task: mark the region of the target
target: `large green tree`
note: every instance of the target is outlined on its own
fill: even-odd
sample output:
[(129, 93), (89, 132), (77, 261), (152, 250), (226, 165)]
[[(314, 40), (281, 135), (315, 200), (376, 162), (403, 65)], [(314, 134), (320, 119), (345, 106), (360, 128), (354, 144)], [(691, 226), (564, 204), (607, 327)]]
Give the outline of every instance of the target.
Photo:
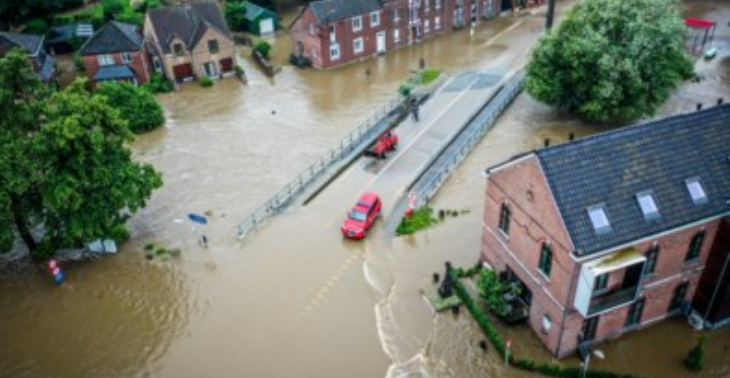
[(693, 73), (692, 62), (685, 52), (683, 46), (686, 29), (678, 12), (676, 0), (581, 0), (569, 10), (560, 24), (541, 38), (528, 65), (526, 88), (534, 98), (576, 114), (590, 121), (626, 121), (653, 114), (668, 97), (681, 80), (690, 78)]
[(53, 93), (39, 82), (31, 68), (28, 59), (21, 52), (13, 51), (0, 61), (0, 133), (0, 163), (4, 167), (0, 172), (0, 242), (4, 252), (17, 235), (24, 241), (34, 258), (43, 258), (64, 247), (76, 247), (101, 237), (122, 238), (126, 233), (125, 223), (129, 215), (145, 205), (153, 190), (162, 184), (160, 175), (150, 165), (134, 162), (127, 144), (134, 138), (126, 122), (110, 104), (105, 96), (93, 95), (84, 88), (85, 82), (78, 82), (62, 92)]
[(165, 120), (162, 108), (149, 90), (145, 88), (136, 86), (125, 82), (110, 82), (100, 85), (96, 92), (99, 95), (106, 97), (109, 103), (120, 112), (121, 117), (126, 120), (131, 131), (135, 133), (141, 133), (149, 131), (162, 125)]

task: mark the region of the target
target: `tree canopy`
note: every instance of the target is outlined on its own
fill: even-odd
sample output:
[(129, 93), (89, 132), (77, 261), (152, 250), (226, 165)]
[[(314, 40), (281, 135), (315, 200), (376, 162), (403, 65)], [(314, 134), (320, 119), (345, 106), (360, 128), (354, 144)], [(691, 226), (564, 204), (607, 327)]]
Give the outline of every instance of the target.
[(686, 29), (676, 7), (676, 0), (637, 0), (628, 2), (621, 0), (584, 0), (577, 3), (568, 11), (560, 24), (540, 39), (527, 68), (526, 90), (536, 99), (576, 114), (590, 121), (627, 121), (655, 113), (658, 107), (667, 100), (672, 90), (681, 80), (690, 78), (693, 73), (692, 62), (685, 52), (683, 45)]
[(96, 93), (107, 98), (108, 103), (118, 110), (122, 118), (126, 120), (131, 131), (135, 133), (141, 133), (149, 131), (162, 125), (165, 120), (162, 108), (148, 89), (142, 87), (138, 87), (126, 82), (108, 82), (100, 85)]
[(34, 73), (26, 56), (16, 49), (0, 60), (0, 131), (0, 193), (0, 251), (6, 251), (18, 234), (36, 259), (51, 255), (59, 248), (80, 246), (101, 237), (121, 240), (126, 234), (125, 223), (129, 215), (145, 205), (153, 190), (161, 186), (161, 176), (151, 165), (134, 162), (127, 145), (133, 138), (126, 121), (104, 96), (92, 94), (85, 89), (85, 82), (81, 81), (62, 91), (56, 92), (42, 85)]

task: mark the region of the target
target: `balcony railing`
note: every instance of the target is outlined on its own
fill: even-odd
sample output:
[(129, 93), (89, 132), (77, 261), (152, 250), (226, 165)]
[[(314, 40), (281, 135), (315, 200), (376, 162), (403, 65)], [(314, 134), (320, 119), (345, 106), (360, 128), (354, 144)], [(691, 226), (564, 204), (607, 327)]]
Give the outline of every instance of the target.
[(589, 316), (606, 310), (615, 307), (632, 302), (633, 302), (636, 297), (638, 286), (637, 286), (616, 290), (596, 297), (591, 300), (589, 310)]

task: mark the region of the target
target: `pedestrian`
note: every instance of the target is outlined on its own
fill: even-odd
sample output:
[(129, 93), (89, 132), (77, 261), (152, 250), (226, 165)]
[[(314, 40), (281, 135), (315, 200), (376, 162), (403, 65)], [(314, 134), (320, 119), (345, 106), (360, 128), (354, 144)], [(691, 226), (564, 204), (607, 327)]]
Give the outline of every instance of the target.
[(419, 122), (420, 118), (419, 115), (419, 104), (416, 102), (413, 108), (412, 112), (415, 122)]
[(208, 244), (208, 239), (206, 235), (204, 234), (202, 234), (201, 241), (203, 247), (207, 248)]

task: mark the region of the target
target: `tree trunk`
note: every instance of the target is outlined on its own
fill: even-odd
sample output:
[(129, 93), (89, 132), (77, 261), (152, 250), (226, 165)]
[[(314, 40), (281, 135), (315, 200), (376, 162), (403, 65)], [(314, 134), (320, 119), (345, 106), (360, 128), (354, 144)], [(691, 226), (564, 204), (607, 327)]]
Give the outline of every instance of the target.
[(11, 204), (14, 222), (17, 230), (21, 237), (31, 253), (37, 250), (37, 244), (33, 237), (27, 224), (27, 215), (23, 207), (21, 200), (16, 196), (12, 196), (11, 200), (13, 204)]

